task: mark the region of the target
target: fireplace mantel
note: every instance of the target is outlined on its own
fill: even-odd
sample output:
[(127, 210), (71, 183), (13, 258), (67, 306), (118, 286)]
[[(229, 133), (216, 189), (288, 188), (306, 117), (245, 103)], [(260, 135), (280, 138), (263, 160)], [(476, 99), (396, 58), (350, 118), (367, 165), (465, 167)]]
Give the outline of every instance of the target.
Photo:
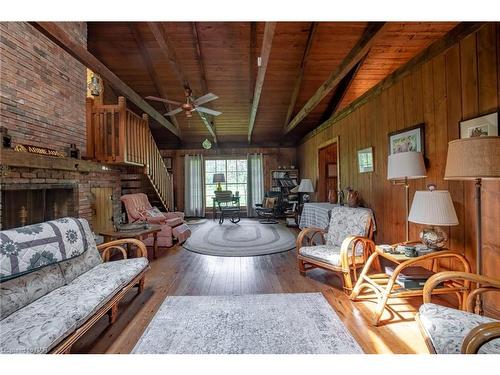
[(41, 169), (62, 170), (80, 172), (98, 172), (103, 170), (103, 165), (101, 164), (85, 160), (66, 157), (57, 157), (40, 155), (24, 152), (19, 152), (12, 150), (0, 149), (0, 166), (34, 168)]

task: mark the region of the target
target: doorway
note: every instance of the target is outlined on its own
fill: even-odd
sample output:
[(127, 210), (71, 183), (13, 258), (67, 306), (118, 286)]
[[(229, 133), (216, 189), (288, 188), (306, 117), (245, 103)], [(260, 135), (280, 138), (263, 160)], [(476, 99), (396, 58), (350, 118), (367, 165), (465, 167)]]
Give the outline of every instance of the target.
[(335, 197), (338, 191), (339, 181), (338, 144), (338, 138), (333, 139), (335, 140), (330, 141), (325, 145), (320, 146), (318, 149), (318, 186), (317, 188), (318, 194), (317, 198), (318, 202), (327, 202), (328, 200), (329, 191), (331, 190), (335, 191)]

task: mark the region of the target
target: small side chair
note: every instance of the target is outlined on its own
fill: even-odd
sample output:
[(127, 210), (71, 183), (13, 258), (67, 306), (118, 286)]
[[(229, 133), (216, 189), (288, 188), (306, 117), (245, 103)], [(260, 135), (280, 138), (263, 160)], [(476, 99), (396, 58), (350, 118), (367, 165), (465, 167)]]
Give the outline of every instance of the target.
[(349, 295), (353, 287), (352, 279), (357, 280), (357, 271), (363, 267), (370, 254), (374, 251), (375, 245), (372, 240), (373, 232), (373, 222), (371, 210), (364, 208), (352, 208), (344, 206), (337, 206), (332, 209), (328, 231), (318, 228), (306, 228), (301, 231), (297, 239), (296, 248), (299, 272), (303, 275), (309, 270), (317, 267), (342, 274), (343, 289)]

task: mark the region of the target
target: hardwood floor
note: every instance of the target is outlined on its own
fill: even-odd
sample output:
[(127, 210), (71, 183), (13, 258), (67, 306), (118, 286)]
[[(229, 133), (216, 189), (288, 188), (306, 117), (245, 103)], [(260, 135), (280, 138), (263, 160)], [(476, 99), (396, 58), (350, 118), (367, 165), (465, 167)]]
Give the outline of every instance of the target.
[(383, 316), (384, 324), (378, 327), (370, 326), (367, 318), (371, 316), (376, 301), (351, 302), (339, 288), (340, 283), (335, 274), (320, 270), (309, 271), (306, 277), (301, 277), (297, 270), (294, 251), (265, 256), (244, 258), (207, 256), (190, 252), (178, 246), (160, 250), (158, 259), (151, 262), (151, 268), (146, 277), (145, 291), (139, 296), (134, 289), (126, 296), (120, 305), (119, 317), (114, 325), (109, 325), (105, 316), (83, 337), (73, 347), (72, 353), (129, 353), (133, 348), (165, 298), (172, 295), (220, 295), (273, 293), (322, 292), (347, 327), (366, 353), (429, 353), (417, 326), (413, 319), (421, 300), (416, 298), (409, 300), (392, 300), (390, 304), (391, 311), (386, 311)]

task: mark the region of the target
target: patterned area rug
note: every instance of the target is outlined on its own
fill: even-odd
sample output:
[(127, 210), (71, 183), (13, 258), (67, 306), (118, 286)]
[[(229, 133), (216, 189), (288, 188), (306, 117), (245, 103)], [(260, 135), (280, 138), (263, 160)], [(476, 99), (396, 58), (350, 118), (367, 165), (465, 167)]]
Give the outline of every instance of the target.
[(360, 354), (364, 352), (348, 331), (321, 293), (300, 293), (298, 294), (271, 294), (228, 296), (175, 296), (167, 297), (131, 353), (152, 354)]
[(230, 256), (239, 257), (263, 255), (287, 251), (295, 247), (295, 237), (289, 229), (282, 225), (278, 224), (260, 224), (257, 220), (247, 219), (242, 219), (238, 224), (234, 224), (229, 221), (225, 222), (220, 226), (217, 221), (208, 220), (205, 224), (191, 226), (192, 236), (182, 245), (185, 249), (202, 254), (218, 256)]

